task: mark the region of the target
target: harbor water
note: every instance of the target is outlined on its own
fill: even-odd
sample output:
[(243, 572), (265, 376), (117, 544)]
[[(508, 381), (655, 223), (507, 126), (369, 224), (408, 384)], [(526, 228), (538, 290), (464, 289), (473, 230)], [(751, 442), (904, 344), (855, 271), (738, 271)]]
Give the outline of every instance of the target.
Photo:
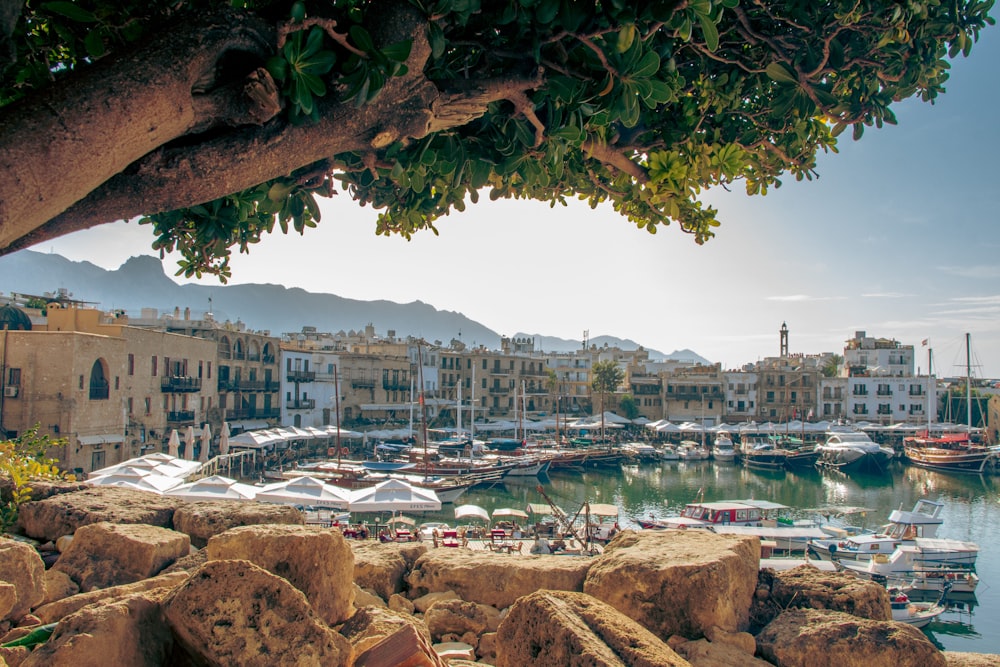
[[(662, 518), (679, 514), (684, 505), (702, 496), (705, 501), (753, 498), (781, 503), (791, 508), (787, 514), (794, 518), (813, 518), (816, 509), (834, 506), (864, 507), (870, 511), (850, 516), (847, 521), (873, 529), (885, 523), (892, 509), (911, 509), (920, 498), (942, 501), (945, 506), (938, 536), (974, 542), (981, 547), (976, 567), (981, 581), (974, 596), (963, 598), (923, 631), (941, 650), (1000, 653), (1000, 557), (1000, 476), (946, 474), (893, 463), (888, 475), (875, 477), (809, 469), (775, 472), (750, 470), (737, 464), (702, 461), (647, 463), (552, 473), (544, 480), (507, 481), (489, 488), (474, 488), (465, 493), (457, 503), (479, 505), (491, 511), (502, 506), (523, 509), (527, 503), (545, 503), (539, 484), (546, 495), (569, 514), (575, 513), (584, 502), (615, 504), (620, 510), (620, 527), (638, 529), (638, 517)], [(431, 513), (417, 520), (440, 520), (454, 523), (454, 505), (446, 505), (440, 513)]]

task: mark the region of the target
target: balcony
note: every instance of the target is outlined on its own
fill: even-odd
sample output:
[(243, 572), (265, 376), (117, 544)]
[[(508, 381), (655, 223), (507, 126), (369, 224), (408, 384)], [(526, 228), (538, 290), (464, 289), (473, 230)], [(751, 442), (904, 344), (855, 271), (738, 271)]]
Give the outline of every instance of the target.
[(169, 376), (161, 378), (161, 391), (167, 393), (191, 393), (200, 391), (202, 386), (201, 378), (190, 377), (186, 376)]
[(911, 388), (908, 395), (911, 397), (923, 397), (927, 395), (920, 386), (915, 388)]
[(231, 383), (234, 390), (249, 392), (255, 391), (268, 392), (280, 391), (280, 383), (276, 381), (260, 380), (244, 380), (240, 379)]
[(303, 382), (314, 382), (316, 375), (315, 371), (295, 370), (289, 370), (287, 373), (287, 381), (299, 383)]
[(636, 395), (642, 395), (646, 396), (651, 395), (659, 395), (661, 391), (661, 387), (650, 385), (633, 385), (632, 389), (632, 393)]
[(489, 388), (489, 394), (508, 394), (513, 390), (508, 387), (499, 387), (495, 386)]
[(376, 386), (375, 380), (363, 379), (351, 379), (351, 387), (355, 389), (372, 389)]
[[(409, 381), (382, 381), (382, 389), (389, 391), (398, 391), (409, 390), (410, 386)], [(454, 387), (456, 383), (442, 383), (441, 387)]]
[(891, 396), (894, 394), (893, 393), (891, 389), (883, 389), (881, 388), (876, 391), (877, 396)]
[(866, 388), (855, 388), (852, 393), (853, 396), (867, 396), (868, 392)]
[(290, 410), (314, 410), (316, 404), (315, 399), (300, 399), (286, 402), (285, 407)]
[(194, 423), (195, 413), (193, 410), (183, 410), (181, 411), (171, 411), (167, 413), (167, 423)]

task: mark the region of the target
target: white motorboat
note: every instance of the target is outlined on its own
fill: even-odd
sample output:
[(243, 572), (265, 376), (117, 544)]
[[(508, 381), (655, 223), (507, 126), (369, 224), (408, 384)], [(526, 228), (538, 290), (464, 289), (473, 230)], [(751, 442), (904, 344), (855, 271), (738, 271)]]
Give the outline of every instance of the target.
[(710, 455), (708, 449), (702, 445), (694, 441), (686, 440), (681, 442), (677, 450), (681, 460), (688, 461), (708, 460)]
[(660, 459), (666, 461), (680, 461), (680, 456), (676, 448), (673, 445), (669, 444), (664, 444), (660, 451)]
[(935, 538), (939, 526), (943, 523), (942, 512), (944, 508), (943, 503), (926, 499), (919, 499), (910, 512), (900, 508), (890, 513), (888, 523), (875, 532), (831, 539), (811, 540), (809, 549), (822, 560), (834, 560), (867, 561), (877, 554), (890, 555), (900, 546), (913, 543), (918, 538)]
[(950, 571), (974, 572), (979, 549), (975, 543), (951, 539), (931, 538), (919, 538), (912, 544), (900, 546), (891, 555), (877, 554), (866, 562), (850, 561), (837, 561), (839, 567), (865, 578), (881, 581), (910, 581), (916, 578), (921, 578), (929, 571), (945, 572)]
[(730, 462), (735, 460), (737, 454), (732, 440), (728, 432), (720, 431), (713, 442), (712, 457), (715, 461)]
[(871, 440), (867, 434), (861, 431), (836, 431), (828, 434), (825, 442), (816, 446), (819, 453), (818, 465), (844, 470), (858, 470), (875, 473), (883, 473), (887, 471), (887, 467), (894, 454), (892, 449), (878, 444)]
[(904, 590), (897, 588), (889, 588), (889, 595), (893, 621), (902, 622), (921, 629), (947, 610), (947, 606), (943, 598), (935, 602), (915, 602), (911, 600)]

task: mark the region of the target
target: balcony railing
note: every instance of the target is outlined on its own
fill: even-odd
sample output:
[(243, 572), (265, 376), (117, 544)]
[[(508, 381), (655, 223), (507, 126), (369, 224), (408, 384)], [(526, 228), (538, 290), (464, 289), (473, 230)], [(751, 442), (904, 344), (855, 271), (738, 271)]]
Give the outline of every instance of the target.
[(363, 379), (351, 379), (351, 387), (356, 389), (363, 388), (372, 389), (376, 386), (375, 380)]
[(499, 387), (495, 386), (489, 388), (489, 394), (506, 394), (511, 393), (512, 389), (508, 387)]
[(180, 411), (171, 411), (167, 413), (167, 423), (178, 423), (191, 422), (193, 423), (195, 415), (194, 410), (184, 410)]
[(280, 383), (272, 380), (240, 380), (230, 383), (234, 390), (243, 391), (253, 391), (272, 392), (280, 390)]
[(892, 396), (893, 394), (892, 390), (890, 389), (878, 389), (876, 393), (878, 397), (879, 396)]
[(201, 378), (190, 377), (186, 376), (170, 376), (161, 378), (161, 392), (184, 393), (197, 392), (201, 390), (202, 384)]
[(287, 371), (287, 378), (289, 382), (314, 382), (316, 374), (314, 371), (296, 370)]
[(315, 409), (316, 404), (315, 399), (301, 399), (297, 400), (287, 401), (285, 407), (290, 410), (310, 410)]

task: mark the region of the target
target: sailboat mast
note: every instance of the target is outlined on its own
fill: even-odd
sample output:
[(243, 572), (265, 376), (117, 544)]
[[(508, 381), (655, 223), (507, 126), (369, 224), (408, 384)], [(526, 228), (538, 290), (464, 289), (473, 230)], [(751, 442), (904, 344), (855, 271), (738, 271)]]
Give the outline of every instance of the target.
[(422, 348), (419, 344), (417, 347), (418, 353), (418, 368), (420, 388), (419, 397), (421, 425), (421, 432), (422, 436), (424, 465), (425, 479), (429, 477), (429, 463), (427, 449), (427, 430), (423, 368), (423, 363)]
[(340, 392), (339, 388), (337, 364), (334, 364), (333, 368), (334, 378), (335, 402), (336, 424), (337, 431), (336, 436), (336, 444), (338, 460), (338, 468), (340, 467), (341, 459), (340, 407), (339, 400)]
[(476, 368), (474, 363), (472, 369), (471, 397), (470, 400), (470, 441), (474, 439), (475, 434), (474, 430), (475, 422), (475, 396), (476, 374)]
[(967, 414), (967, 424), (969, 431), (969, 436), (971, 440), (972, 424), (971, 389), (971, 334), (966, 333), (966, 392)]
[(461, 386), (461, 382), (459, 379), (457, 389), (456, 412), (456, 436), (461, 438), (462, 432), (462, 407)]
[(933, 374), (932, 348), (928, 347), (928, 393), (927, 426), (927, 436), (930, 437), (930, 433), (931, 425), (933, 421), (934, 409), (936, 405), (936, 383)]

